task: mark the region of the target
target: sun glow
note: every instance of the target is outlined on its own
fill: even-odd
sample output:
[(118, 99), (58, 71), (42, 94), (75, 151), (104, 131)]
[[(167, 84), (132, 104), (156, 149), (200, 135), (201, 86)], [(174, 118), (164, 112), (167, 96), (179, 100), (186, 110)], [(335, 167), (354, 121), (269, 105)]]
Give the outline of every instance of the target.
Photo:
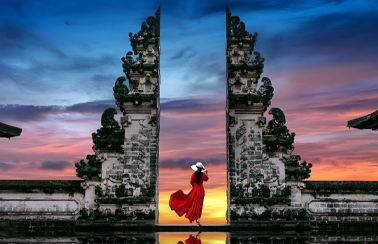
[[(205, 189), (205, 194), (204, 205), (201, 220), (201, 224), (227, 224), (226, 217), (227, 203), (226, 190), (225, 188)], [(170, 196), (173, 192), (169, 192), (165, 191), (159, 193), (159, 224), (191, 224), (184, 216), (180, 217), (173, 211), (170, 208), (168, 204)], [(189, 192), (184, 190), (185, 194)]]

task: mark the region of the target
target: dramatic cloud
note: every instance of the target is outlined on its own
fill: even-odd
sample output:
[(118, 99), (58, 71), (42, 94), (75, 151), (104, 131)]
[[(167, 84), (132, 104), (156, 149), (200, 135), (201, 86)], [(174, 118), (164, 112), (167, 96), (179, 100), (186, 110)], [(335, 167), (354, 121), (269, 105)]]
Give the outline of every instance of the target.
[(67, 56), (58, 49), (49, 43), (43, 38), (36, 35), (24, 26), (13, 23), (2, 23), (0, 26), (0, 34), (2, 37), (0, 41), (0, 45), (3, 47), (0, 51), (0, 55), (7, 57), (10, 55), (19, 55), (21, 50), (22, 51), (29, 49), (32, 47), (39, 50), (43, 52), (46, 51), (51, 54), (52, 54), (57, 58), (64, 58)]
[(107, 108), (112, 107), (116, 107), (114, 100), (104, 100), (100, 101), (81, 103), (68, 106), (54, 106), (56, 105), (44, 106), (22, 105), (16, 104), (0, 105), (0, 111), (1, 117), (3, 121), (10, 121), (14, 120), (19, 122), (23, 122), (38, 121), (45, 120), (48, 115), (54, 115), (72, 113), (79, 113), (84, 114), (93, 113), (101, 115)]
[[(296, 29), (293, 32), (299, 33), (298, 38), (292, 41), (290, 45), (295, 46), (308, 43), (308, 50), (312, 49), (312, 54), (327, 54), (338, 54), (342, 57), (351, 52), (356, 54), (356, 56), (348, 56), (356, 62), (356, 58), (363, 57), (359, 53), (368, 51), (377, 50), (377, 48), (374, 42), (378, 37), (376, 30), (378, 26), (378, 16), (376, 15), (374, 10), (366, 9), (360, 12), (353, 11), (347, 12), (336, 12), (326, 13), (304, 22)], [(357, 43), (365, 42), (365, 45), (355, 49)], [(349, 62), (352, 60), (344, 60), (344, 62)], [(344, 27), (348, 25), (348, 29)]]
[(3, 171), (9, 170), (15, 168), (15, 165), (11, 164), (7, 164), (7, 163), (0, 162), (0, 170), (5, 170)]
[(40, 169), (45, 170), (62, 170), (73, 166), (73, 164), (68, 162), (69, 161), (43, 161), (40, 166)]
[(88, 113), (102, 113), (108, 108), (116, 108), (115, 101), (114, 99), (110, 100), (106, 100), (90, 102), (75, 104), (71, 106), (67, 106), (66, 109), (67, 112), (71, 112)]
[[(262, 11), (283, 11), (288, 9), (295, 10), (301, 10), (310, 8), (311, 4), (298, 0), (294, 1), (290, 0), (270, 1), (258, 0), (252, 3), (248, 0), (240, 0), (236, 1), (224, 0), (219, 1), (215, 4), (210, 1), (205, 1), (195, 0), (182, 2), (178, 1), (166, 0), (168, 1), (162, 1), (162, 5), (171, 16), (172, 14), (182, 16), (189, 20), (195, 20), (202, 17), (215, 14), (220, 14), (224, 15), (226, 6), (230, 8), (231, 12), (235, 12), (242, 13), (253, 11), (257, 12)], [(315, 2), (315, 5), (320, 4), (319, 3), (324, 1)], [(330, 3), (333, 4), (334, 0)]]
[(207, 105), (204, 101), (197, 99), (173, 99), (175, 100), (162, 99), (161, 104), (162, 111), (163, 110), (167, 111), (170, 110), (179, 110), (191, 108), (196, 109), (202, 108), (206, 108), (207, 106), (205, 105)]
[(3, 117), (1, 118), (6, 120), (27, 121), (31, 121), (40, 120), (44, 119), (46, 113), (53, 113), (57, 111), (62, 110), (62, 108), (57, 106), (44, 106), (22, 105), (14, 104), (12, 105), (0, 105), (0, 112)]
[(177, 61), (176, 60), (180, 62), (185, 63), (187, 62), (197, 54), (193, 49), (191, 46), (186, 46), (188, 47), (185, 47), (181, 50), (178, 51), (169, 59)]
[(171, 159), (167, 159), (159, 161), (159, 166), (162, 168), (169, 168), (167, 169), (175, 168), (179, 168), (186, 169), (197, 162), (203, 162), (204, 165), (210, 165), (225, 164), (226, 160), (226, 158), (225, 157), (219, 158), (212, 158), (214, 157), (206, 158), (192, 158), (187, 157), (183, 158), (180, 158), (175, 160)]
[(206, 116), (223, 111), (225, 114), (225, 98), (213, 97), (207, 98), (199, 98), (177, 99), (162, 99), (161, 104), (161, 110), (164, 115), (173, 116), (177, 117), (178, 116), (185, 115), (189, 116), (190, 115), (199, 115)]

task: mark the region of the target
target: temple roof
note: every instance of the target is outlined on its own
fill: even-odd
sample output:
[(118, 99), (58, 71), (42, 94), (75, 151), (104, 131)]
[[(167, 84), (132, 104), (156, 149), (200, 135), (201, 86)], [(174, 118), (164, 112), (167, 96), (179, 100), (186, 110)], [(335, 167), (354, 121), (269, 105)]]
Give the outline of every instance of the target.
[(367, 129), (378, 130), (378, 110), (366, 116), (365, 116), (351, 120), (349, 120), (347, 125), (349, 128), (351, 127), (359, 129)]
[(0, 137), (10, 138), (11, 137), (19, 136), (21, 134), (22, 130), (21, 128), (16, 127), (5, 124), (0, 122)]

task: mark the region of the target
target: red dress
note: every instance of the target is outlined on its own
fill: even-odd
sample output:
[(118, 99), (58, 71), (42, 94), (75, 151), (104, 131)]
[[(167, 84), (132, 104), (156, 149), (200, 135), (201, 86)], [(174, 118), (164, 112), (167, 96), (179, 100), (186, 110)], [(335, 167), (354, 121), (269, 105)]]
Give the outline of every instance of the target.
[(195, 183), (195, 173), (192, 173), (190, 184), (192, 185), (191, 191), (186, 195), (182, 190), (178, 190), (176, 193), (171, 194), (169, 204), (170, 208), (176, 212), (180, 217), (186, 213), (185, 217), (189, 219), (190, 223), (197, 219), (201, 217), (205, 193), (203, 185), (203, 182), (209, 179), (207, 175), (203, 174), (199, 183)]
[[(201, 240), (191, 235), (190, 235), (188, 239), (186, 241), (185, 239), (185, 244), (198, 244), (202, 244)], [(176, 244), (184, 244), (182, 241), (180, 241)]]

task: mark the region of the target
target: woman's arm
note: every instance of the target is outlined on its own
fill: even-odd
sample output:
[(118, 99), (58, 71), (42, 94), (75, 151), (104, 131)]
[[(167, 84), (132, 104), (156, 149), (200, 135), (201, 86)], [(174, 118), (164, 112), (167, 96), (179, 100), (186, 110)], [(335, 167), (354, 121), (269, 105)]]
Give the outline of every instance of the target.
[(205, 171), (206, 172), (204, 172), (206, 176), (205, 181), (208, 181), (209, 177), (209, 174), (206, 168)]
[(191, 177), (190, 183), (193, 187), (194, 185), (194, 180), (195, 174), (193, 173)]

